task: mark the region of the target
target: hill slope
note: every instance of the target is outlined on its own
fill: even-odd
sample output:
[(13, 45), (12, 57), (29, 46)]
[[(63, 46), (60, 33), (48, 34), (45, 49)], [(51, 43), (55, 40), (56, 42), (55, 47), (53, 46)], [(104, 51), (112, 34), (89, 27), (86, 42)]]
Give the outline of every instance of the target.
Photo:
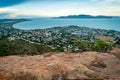
[(29, 56), (23, 56), (25, 57), (15, 56), (1, 57), (0, 60), (0, 80), (68, 80), (93, 79), (120, 79), (120, 75), (119, 77), (120, 71), (120, 60), (115, 56), (108, 53), (87, 52), (86, 52), (82, 53), (76, 54), (69, 54), (61, 53), (57, 54), (53, 53), (43, 54), (45, 55)]

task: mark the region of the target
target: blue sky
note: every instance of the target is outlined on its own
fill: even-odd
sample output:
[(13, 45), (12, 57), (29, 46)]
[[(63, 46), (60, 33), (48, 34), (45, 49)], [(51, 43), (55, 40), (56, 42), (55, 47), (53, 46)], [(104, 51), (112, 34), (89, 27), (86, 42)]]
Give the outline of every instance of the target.
[(120, 16), (120, 0), (0, 0), (0, 17), (2, 14), (2, 17), (8, 17), (13, 18), (21, 16), (32, 16), (49, 17), (54, 17), (58, 16), (75, 15), (84, 14), (97, 15), (101, 15), (116, 16)]

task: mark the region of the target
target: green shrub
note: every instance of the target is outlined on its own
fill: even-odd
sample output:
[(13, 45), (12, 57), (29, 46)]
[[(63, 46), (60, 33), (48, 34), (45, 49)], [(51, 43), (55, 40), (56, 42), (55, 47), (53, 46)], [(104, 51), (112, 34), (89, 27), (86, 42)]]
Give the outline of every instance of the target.
[(92, 46), (92, 43), (89, 41), (78, 41), (77, 40), (76, 45), (80, 51), (90, 51)]
[(79, 51), (94, 51), (101, 52), (105, 52), (112, 49), (113, 45), (109, 43), (107, 43), (101, 40), (98, 40), (93, 43), (89, 41), (76, 41), (76, 46), (78, 47)]
[(101, 52), (105, 52), (111, 49), (112, 49), (112, 44), (108, 43), (105, 42), (101, 40), (97, 40), (94, 44), (93, 49), (95, 51)]

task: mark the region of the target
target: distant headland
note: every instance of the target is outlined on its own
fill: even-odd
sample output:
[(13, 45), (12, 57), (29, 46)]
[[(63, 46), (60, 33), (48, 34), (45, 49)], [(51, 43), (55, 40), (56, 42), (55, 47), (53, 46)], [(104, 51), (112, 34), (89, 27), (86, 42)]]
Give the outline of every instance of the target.
[(102, 15), (96, 16), (88, 15), (83, 14), (79, 15), (70, 15), (66, 16), (54, 17), (55, 18), (63, 18), (64, 19), (69, 18), (73, 19), (71, 18), (83, 18), (81, 19), (86, 18), (94, 18), (98, 19), (103, 18), (113, 18), (115, 16), (106, 16)]

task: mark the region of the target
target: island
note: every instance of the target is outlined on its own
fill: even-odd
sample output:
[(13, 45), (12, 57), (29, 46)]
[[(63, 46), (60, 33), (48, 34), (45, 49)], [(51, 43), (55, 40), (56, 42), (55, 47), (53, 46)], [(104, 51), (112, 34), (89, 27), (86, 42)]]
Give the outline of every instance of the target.
[(66, 16), (54, 17), (55, 18), (60, 18), (64, 19), (71, 18), (69, 19), (75, 18), (79, 18), (83, 19), (86, 18), (90, 19), (93, 18), (97, 19), (106, 18), (113, 18), (113, 16), (102, 16), (104, 15), (95, 16), (82, 14), (80, 15), (70, 15)]

